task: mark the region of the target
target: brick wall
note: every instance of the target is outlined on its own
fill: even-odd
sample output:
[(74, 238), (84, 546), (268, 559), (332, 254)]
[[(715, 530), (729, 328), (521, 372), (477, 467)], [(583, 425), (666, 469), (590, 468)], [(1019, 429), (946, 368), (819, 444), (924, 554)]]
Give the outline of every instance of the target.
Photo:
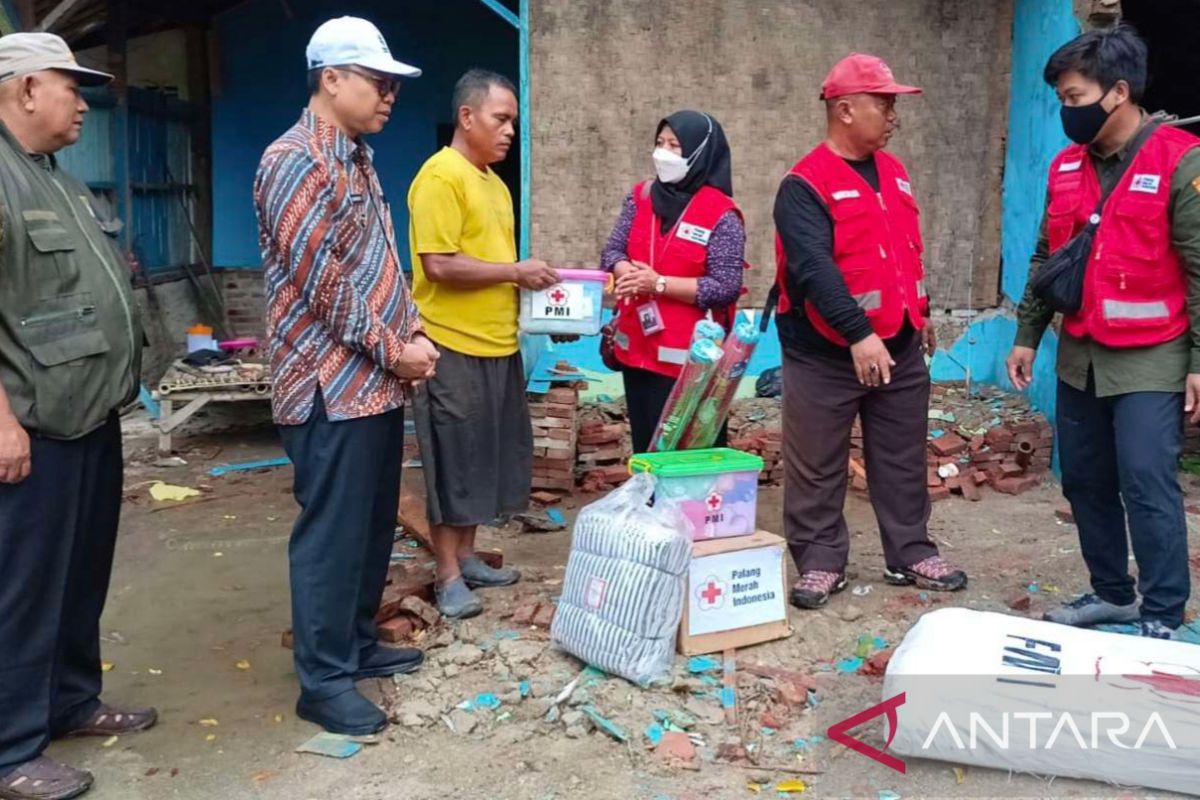
[(265, 337), (265, 295), (262, 269), (223, 269), (217, 273), (227, 309), (228, 317), (235, 336), (239, 338), (248, 337), (256, 337), (262, 342)]
[[(748, 257), (758, 268), (749, 275), (753, 303), (760, 303), (774, 271), (772, 205), (780, 178), (793, 163), (824, 136), (824, 109), (818, 98), (820, 83), (834, 62), (854, 50), (884, 56), (901, 81), (922, 85), (925, 96), (900, 99), (901, 127), (892, 149), (908, 163), (917, 195), (922, 202), (932, 300), (940, 308), (994, 305), (998, 298), (1000, 185), (1007, 120), (1012, 3), (963, 0), (700, 0), (674, 6), (635, 0), (532, 0), (531, 76), (533, 141), (533, 254), (554, 261), (595, 263), (624, 196), (635, 181), (651, 175), (650, 155), (655, 124), (668, 113), (679, 108), (707, 109), (721, 120), (733, 149), (734, 189), (749, 226)], [(973, 288), (967, 277), (975, 266)]]

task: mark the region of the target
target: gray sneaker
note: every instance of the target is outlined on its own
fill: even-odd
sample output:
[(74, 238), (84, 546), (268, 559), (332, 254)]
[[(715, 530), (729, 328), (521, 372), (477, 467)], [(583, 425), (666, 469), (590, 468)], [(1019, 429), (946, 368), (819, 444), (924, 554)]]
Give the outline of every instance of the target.
[(517, 583), (520, 579), (520, 572), (512, 568), (503, 568), (497, 569), (489, 566), (479, 557), (474, 555), (459, 561), (462, 578), (470, 588), (484, 588), (508, 586)]
[(1044, 620), (1077, 627), (1085, 627), (1102, 624), (1137, 623), (1141, 617), (1137, 601), (1128, 605), (1116, 605), (1103, 600), (1094, 594), (1088, 593), (1044, 614)]
[(1139, 635), (1146, 638), (1167, 639), (1173, 639), (1175, 630), (1160, 620), (1141, 620), (1139, 628)]
[(444, 617), (455, 619), (463, 619), (475, 616), (481, 613), (483, 608), (481, 602), (468, 587), (461, 577), (446, 584), (434, 587), (438, 609)]

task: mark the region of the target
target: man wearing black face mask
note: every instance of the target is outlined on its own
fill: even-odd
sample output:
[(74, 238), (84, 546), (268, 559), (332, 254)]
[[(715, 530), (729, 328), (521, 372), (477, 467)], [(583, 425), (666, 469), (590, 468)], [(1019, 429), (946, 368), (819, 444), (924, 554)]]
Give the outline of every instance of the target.
[[(1045, 615), (1051, 621), (1080, 626), (1139, 621), (1142, 635), (1167, 639), (1181, 623), (1190, 588), (1185, 514), (1176, 472), (1182, 437), (1181, 409), (1200, 422), (1200, 139), (1180, 130), (1159, 125), (1139, 137), (1147, 125), (1156, 125), (1138, 104), (1146, 82), (1147, 47), (1128, 26), (1082, 34), (1052, 55), (1043, 75), (1061, 99), (1063, 130), (1076, 144), (1065, 148), (1050, 165), (1047, 210), (1031, 268), (1035, 270), (1086, 226), (1105, 190), (1112, 188), (1102, 210), (1087, 266), (1082, 309), (1065, 317), (1059, 344), (1057, 418), (1064, 493), (1071, 503), (1093, 591)], [(1021, 391), (1030, 385), (1035, 351), (1054, 312), (1028, 288), (1018, 310), (1019, 327), (1007, 367), (1010, 380)], [(1138, 566), (1138, 587), (1128, 572), (1128, 543), (1131, 539)]]

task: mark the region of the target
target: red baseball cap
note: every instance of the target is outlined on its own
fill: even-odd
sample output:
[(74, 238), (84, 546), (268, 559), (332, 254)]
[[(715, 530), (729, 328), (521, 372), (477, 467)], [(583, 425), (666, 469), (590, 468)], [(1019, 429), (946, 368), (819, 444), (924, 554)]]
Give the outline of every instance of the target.
[(866, 93), (887, 95), (908, 94), (922, 94), (921, 88), (896, 83), (892, 71), (881, 58), (866, 54), (852, 53), (834, 65), (822, 85), (820, 99), (832, 99), (852, 94)]

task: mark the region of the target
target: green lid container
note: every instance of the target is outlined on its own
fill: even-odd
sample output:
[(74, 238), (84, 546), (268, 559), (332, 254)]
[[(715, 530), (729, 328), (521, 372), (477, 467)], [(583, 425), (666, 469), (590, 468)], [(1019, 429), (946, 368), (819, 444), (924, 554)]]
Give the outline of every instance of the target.
[(755, 455), (730, 448), (712, 448), (692, 450), (657, 452), (634, 455), (629, 462), (630, 473), (648, 472), (666, 478), (687, 477), (735, 472), (761, 472), (764, 465), (763, 459)]

